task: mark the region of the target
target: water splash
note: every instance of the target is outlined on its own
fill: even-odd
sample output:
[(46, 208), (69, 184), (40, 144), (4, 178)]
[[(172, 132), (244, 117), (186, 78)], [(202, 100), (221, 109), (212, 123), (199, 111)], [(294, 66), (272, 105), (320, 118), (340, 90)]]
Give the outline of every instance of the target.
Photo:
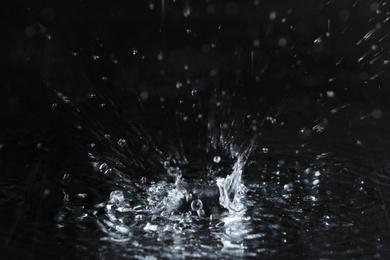
[(191, 211), (200, 217), (207, 217), (214, 218), (219, 215), (222, 209), (227, 209), (229, 214), (245, 211), (244, 199), (246, 188), (242, 181), (242, 175), (245, 162), (241, 155), (235, 163), (232, 169), (232, 173), (227, 175), (225, 178), (219, 177), (207, 181), (195, 180), (195, 182), (187, 181), (183, 178), (180, 169), (169, 167), (167, 172), (174, 176), (175, 180), (174, 184), (168, 184), (165, 180), (151, 186), (148, 190), (149, 198), (148, 196), (149, 207), (152, 212), (166, 216), (168, 215), (184, 213), (187, 211)]
[(229, 213), (242, 212), (245, 208), (242, 200), (245, 193), (246, 188), (242, 181), (242, 173), (244, 165), (243, 158), (239, 157), (233, 167), (233, 173), (225, 178), (217, 178), (217, 183), (219, 190), (220, 197), (219, 198), (220, 205), (229, 210)]

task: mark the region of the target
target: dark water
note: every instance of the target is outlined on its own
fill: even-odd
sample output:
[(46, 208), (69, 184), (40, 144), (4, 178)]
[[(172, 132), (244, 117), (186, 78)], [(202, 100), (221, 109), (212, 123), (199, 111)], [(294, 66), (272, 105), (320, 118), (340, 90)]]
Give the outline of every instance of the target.
[(0, 257), (6, 259), (21, 257), (28, 259), (75, 258), (118, 259), (245, 258), (387, 258), (390, 254), (390, 166), (387, 154), (390, 145), (389, 68), (389, 4), (384, 1), (298, 1), (283, 5), (258, 1), (244, 3), (217, 1), (172, 1), (165, 0), (133, 4), (88, 4), (80, 0), (61, 5), (36, 4), (29, 6), (16, 3), (5, 5), (1, 25), (3, 31), (0, 107), (2, 123), (0, 134)]

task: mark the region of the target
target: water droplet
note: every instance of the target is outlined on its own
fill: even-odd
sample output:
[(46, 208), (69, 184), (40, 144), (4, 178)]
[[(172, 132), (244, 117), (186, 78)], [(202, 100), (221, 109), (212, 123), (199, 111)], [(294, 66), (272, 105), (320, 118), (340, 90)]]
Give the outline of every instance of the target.
[(318, 44), (322, 43), (322, 39), (321, 36), (317, 38), (313, 41), (315, 42), (313, 43)]
[(219, 156), (215, 156), (213, 159), (213, 160), (215, 163), (219, 163), (221, 161), (221, 157)]
[(35, 36), (36, 32), (36, 30), (34, 26), (30, 25), (28, 26), (24, 29), (24, 33), (26, 37), (31, 38)]
[(93, 55), (90, 57), (94, 60), (99, 60), (100, 57), (97, 55)]
[(371, 116), (375, 119), (379, 119), (381, 118), (383, 113), (382, 112), (380, 109), (373, 109), (371, 113)]
[(211, 4), (209, 5), (208, 5), (206, 10), (209, 14), (213, 14), (215, 11), (215, 6)]
[(318, 198), (312, 195), (308, 195), (303, 197), (303, 201), (310, 201), (314, 202), (318, 200)]
[(204, 217), (205, 215), (205, 211), (202, 209), (198, 209), (197, 211), (197, 215), (200, 217)]
[(285, 191), (289, 192), (293, 191), (293, 183), (288, 183), (287, 185), (286, 183), (283, 187)]
[(107, 170), (108, 166), (106, 163), (102, 163), (99, 167), (99, 171), (102, 173), (103, 173)]
[(88, 195), (85, 193), (80, 193), (76, 195), (81, 198), (86, 198)]
[(271, 20), (275, 20), (277, 17), (277, 12), (274, 11), (269, 14), (269, 19)]
[(326, 92), (326, 94), (328, 98), (332, 98), (336, 96), (335, 95), (334, 91), (329, 90), (329, 91)]
[(265, 148), (262, 148), (263, 153), (268, 153), (269, 152), (269, 148), (263, 147)]
[(103, 174), (106, 175), (110, 175), (113, 171), (113, 169), (111, 168), (107, 168), (104, 172)]
[(120, 145), (122, 147), (126, 145), (126, 140), (122, 138), (118, 140), (118, 145)]
[(149, 9), (152, 10), (153, 10), (155, 6), (154, 5), (153, 1), (150, 1), (149, 4)]
[(135, 48), (132, 49), (132, 54), (135, 55), (139, 54), (138, 53), (138, 50)]
[(228, 2), (225, 6), (225, 11), (227, 15), (231, 15), (231, 16), (236, 14), (238, 11), (238, 7), (239, 7), (237, 3), (233, 2)]
[(282, 47), (286, 45), (287, 43), (287, 39), (283, 37), (278, 40), (278, 45)]
[(148, 99), (149, 95), (147, 91), (142, 91), (140, 94), (141, 101), (142, 100), (144, 101)]
[(192, 201), (191, 204), (191, 208), (193, 211), (197, 211), (201, 209), (203, 209), (203, 204), (201, 200), (200, 199), (196, 199)]
[(162, 51), (160, 51), (157, 56), (158, 60), (161, 61), (164, 59), (164, 55)]
[(181, 82), (177, 82), (176, 84), (176, 88), (179, 89), (183, 87), (183, 84)]
[(115, 190), (110, 193), (110, 203), (119, 204), (120, 204), (124, 202), (124, 197), (123, 192), (119, 190)]
[(158, 226), (156, 225), (152, 225), (154, 224), (147, 223), (145, 227), (144, 226), (144, 230), (149, 231), (157, 231)]

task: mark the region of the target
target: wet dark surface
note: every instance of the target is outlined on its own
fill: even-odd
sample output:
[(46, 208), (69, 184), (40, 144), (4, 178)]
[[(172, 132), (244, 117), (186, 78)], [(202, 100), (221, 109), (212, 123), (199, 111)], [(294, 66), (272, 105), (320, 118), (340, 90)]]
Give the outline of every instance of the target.
[[(226, 258), (292, 257), (315, 258), (387, 258), (390, 254), (390, 183), (388, 150), (390, 145), (389, 89), (389, 4), (384, 1), (295, 1), (282, 5), (253, 1), (246, 3), (218, 1), (163, 1), (134, 4), (88, 4), (82, 1), (69, 2), (60, 6), (42, 2), (29, 5), (16, 2), (5, 5), (1, 21), (0, 115), (2, 120), (0, 135), (0, 256), (5, 259), (90, 258), (102, 259), (155, 257), (160, 258)], [(213, 178), (228, 176), (239, 154), (244, 156), (242, 183), (247, 187), (244, 203), (246, 210), (241, 216), (219, 214), (213, 219), (186, 214), (192, 207), (186, 204), (182, 210), (165, 217), (152, 211), (174, 189), (175, 176), (180, 173), (189, 184), (188, 190), (204, 187), (205, 192), (215, 193)], [(116, 203), (111, 191), (120, 191), (126, 201)], [(202, 200), (206, 206), (215, 204), (215, 198)]]

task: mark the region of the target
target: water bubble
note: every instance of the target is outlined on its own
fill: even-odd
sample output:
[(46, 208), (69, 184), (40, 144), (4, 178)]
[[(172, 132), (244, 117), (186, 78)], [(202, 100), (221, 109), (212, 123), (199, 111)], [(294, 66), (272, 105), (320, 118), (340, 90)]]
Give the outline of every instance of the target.
[(203, 204), (201, 200), (200, 199), (196, 199), (192, 201), (191, 204), (191, 208), (193, 211), (197, 211), (201, 209), (203, 209)]
[(215, 156), (213, 159), (213, 160), (215, 163), (219, 163), (221, 161), (221, 157), (219, 156)]

